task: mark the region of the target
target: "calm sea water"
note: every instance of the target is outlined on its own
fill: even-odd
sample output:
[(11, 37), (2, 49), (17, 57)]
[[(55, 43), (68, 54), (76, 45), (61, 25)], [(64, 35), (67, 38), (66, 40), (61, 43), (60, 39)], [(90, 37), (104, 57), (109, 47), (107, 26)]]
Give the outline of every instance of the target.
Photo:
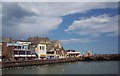
[(3, 69), (2, 73), (5, 74), (118, 74), (118, 61), (102, 61), (86, 62), (81, 61), (79, 62), (65, 63), (53, 64), (38, 66), (27, 66), (23, 67), (9, 68), (9, 69), (7, 68)]

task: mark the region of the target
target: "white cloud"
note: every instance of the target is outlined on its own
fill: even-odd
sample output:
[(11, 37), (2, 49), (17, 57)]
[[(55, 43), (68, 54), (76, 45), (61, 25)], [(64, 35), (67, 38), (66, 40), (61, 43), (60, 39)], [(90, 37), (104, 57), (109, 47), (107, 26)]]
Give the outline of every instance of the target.
[(71, 38), (73, 39), (69, 39), (61, 40), (59, 41), (65, 44), (74, 43), (83, 43), (94, 42), (99, 41), (97, 39), (85, 38), (77, 38), (79, 39), (75, 38)]
[[(22, 2), (20, 3), (4, 3), (3, 10), (3, 16), (6, 20), (2, 21), (8, 25), (5, 26), (4, 24), (4, 34), (8, 35), (6, 36), (13, 34), (13, 36), (16, 35), (16, 36), (20, 34), (26, 34), (30, 36), (37, 35), (42, 35), (46, 34), (55, 29), (63, 22), (62, 16), (65, 16), (70, 14), (79, 13), (84, 13), (93, 9), (101, 9), (110, 8), (114, 8), (118, 7), (117, 3), (115, 3), (109, 2), (111, 3), (105, 2), (97, 2), (93, 3), (87, 2), (63, 2), (65, 3), (61, 2), (38, 2), (32, 3), (27, 2), (23, 3)], [(30, 13), (33, 15), (28, 15), (25, 13)], [(101, 22), (104, 21), (106, 20), (101, 20)], [(7, 19), (5, 18), (10, 17)], [(15, 7), (15, 11), (14, 9)], [(23, 12), (20, 12), (21, 11)], [(9, 23), (11, 24), (8, 24)]]
[(4, 31), (8, 31), (6, 32), (12, 36), (13, 33), (13, 36), (19, 36), (17, 37), (22, 36), (22, 37), (25, 36), (23, 37), (27, 36), (25, 37), (34, 36), (45, 36), (52, 30), (57, 29), (57, 28), (60, 24), (62, 21), (62, 19), (58, 17), (59, 18), (55, 17), (51, 17), (53, 18), (48, 17), (50, 18), (46, 17), (33, 16), (27, 17), (29, 16), (25, 17), (18, 23), (14, 23), (18, 26), (14, 26), (8, 27), (9, 26), (4, 26)]
[(113, 34), (116, 35), (118, 34), (118, 16), (115, 16), (111, 17), (105, 14), (97, 16), (92, 16), (89, 18), (81, 19), (73, 22), (72, 25), (69, 26), (68, 29), (64, 30), (67, 32), (69, 32), (81, 35), (86, 35), (99, 36), (101, 34), (109, 34), (109, 36), (111, 32), (112, 34), (111, 35), (113, 35)]
[(35, 14), (45, 16), (62, 16), (75, 13), (83, 13), (93, 9), (100, 9), (109, 8), (113, 8), (118, 7), (118, 4), (117, 3), (109, 2), (94, 2), (96, 3), (90, 2), (72, 2), (74, 3), (68, 2), (67, 3), (65, 2), (66, 3), (60, 2), (62, 3), (58, 2), (44, 2), (46, 3), (41, 2), (39, 3), (18, 3), (18, 5), (24, 9), (26, 11), (33, 12)]
[[(43, 34), (43, 35), (51, 31), (52, 30), (57, 29), (57, 28), (60, 24), (62, 21), (62, 19), (61, 18), (53, 17), (49, 18), (51, 17), (45, 17), (33, 16), (29, 16), (31, 17), (26, 17), (20, 22), (18, 26), (17, 25), (18, 31), (19, 31), (22, 33), (32, 33), (30, 34), (35, 33), (37, 33), (41, 35)], [(20, 31), (21, 29), (23, 31)]]

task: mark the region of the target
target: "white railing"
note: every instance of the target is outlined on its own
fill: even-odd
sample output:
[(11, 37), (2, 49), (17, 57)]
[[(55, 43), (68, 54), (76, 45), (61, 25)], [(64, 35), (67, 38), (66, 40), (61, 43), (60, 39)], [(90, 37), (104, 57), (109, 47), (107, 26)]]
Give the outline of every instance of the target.
[(80, 52), (67, 52), (67, 54), (80, 54)]
[(26, 51), (30, 51), (27, 49), (21, 49), (23, 48), (19, 49), (15, 48), (14, 50)]
[(14, 57), (35, 57), (37, 55), (14, 55)]
[(19, 55), (14, 55), (14, 57), (19, 57)]
[(36, 57), (36, 55), (31, 55), (32, 57)]

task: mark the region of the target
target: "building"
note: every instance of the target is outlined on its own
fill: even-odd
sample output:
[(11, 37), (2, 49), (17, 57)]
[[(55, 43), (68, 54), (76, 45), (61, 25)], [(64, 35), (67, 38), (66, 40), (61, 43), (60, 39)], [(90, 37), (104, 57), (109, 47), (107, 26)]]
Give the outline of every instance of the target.
[(22, 45), (22, 49), (24, 49), (28, 50), (30, 48), (31, 42), (29, 41), (22, 40), (18, 40), (15, 42)]
[(4, 55), (5, 59), (12, 60), (21, 60), (26, 59), (24, 60), (31, 59), (35, 59), (36, 58), (34, 50), (29, 50), (30, 42), (24, 42), (26, 41), (22, 42), (24, 41), (18, 41), (14, 43), (4, 43), (3, 46), (3, 57)]
[(14, 41), (10, 38), (4, 40), (4, 42), (2, 42), (2, 56), (4, 60), (22, 60), (35, 59), (39, 59), (54, 58), (62, 58), (66, 57), (66, 53), (63, 47), (61, 47), (60, 42), (61, 41), (56, 40), (52, 40), (50, 41), (48, 37), (44, 38), (38, 37), (39, 36), (35, 37), (30, 37), (26, 40), (20, 40)]
[(61, 48), (60, 41), (56, 40), (52, 40), (50, 41), (48, 37), (44, 38), (38, 37), (39, 36), (35, 37), (30, 37), (26, 40), (31, 41), (32, 46), (33, 45), (37, 45), (36, 46), (39, 44), (43, 44), (46, 45), (46, 55), (48, 56), (45, 56), (49, 58), (54, 57), (55, 58), (59, 56), (59, 57), (65, 54), (62, 54), (63, 50), (61, 50)]
[(80, 55), (81, 57), (80, 52), (73, 52), (69, 51), (71, 52), (66, 52), (66, 56), (69, 57), (80, 57)]
[(2, 42), (9, 43), (7, 42), (11, 42), (15, 41), (10, 38), (6, 37), (4, 37), (0, 38), (1, 40), (2, 38)]
[(56, 54), (59, 58), (64, 58), (65, 56), (65, 51), (63, 47), (59, 48), (58, 46), (54, 48), (54, 50)]
[(31, 60), (36, 58), (36, 57), (35, 53), (30, 50), (22, 49), (17, 49), (13, 47), (15, 46), (9, 46), (8, 49), (8, 54), (7, 52), (8, 57), (13, 59), (14, 60)]
[(83, 56), (87, 57), (90, 57), (92, 55), (90, 51), (86, 51), (85, 55)]
[(51, 42), (50, 40), (51, 46), (52, 47), (56, 48), (55, 47), (61, 48), (61, 45), (59, 40), (52, 40)]
[(48, 37), (44, 38), (38, 37), (39, 36), (35, 37), (29, 37), (27, 40), (31, 42), (31, 44), (35, 45), (39, 44), (43, 44), (50, 45), (50, 41)]
[(35, 52), (37, 55), (39, 60), (41, 58), (46, 58), (46, 54), (47, 50), (46, 49), (46, 45), (44, 44), (37, 44), (39, 45), (35, 46)]
[(1, 42), (2, 48), (2, 59), (5, 60), (7, 59), (7, 44), (3, 42), (2, 44)]
[(61, 53), (62, 49), (61, 51), (60, 41), (56, 40), (52, 40), (51, 39), (50, 44), (47, 48), (47, 58), (48, 58), (52, 59), (50, 58), (54, 59), (59, 58), (61, 55), (62, 57), (62, 51)]
[(50, 50), (54, 50), (55, 47), (57, 47), (61, 48), (60, 43), (61, 42), (57, 40), (53, 40), (49, 41), (51, 40), (47, 37), (45, 38), (37, 37), (39, 36), (35, 37), (30, 37), (26, 40), (31, 41), (32, 46), (33, 45), (44, 44), (46, 45), (46, 49), (49, 51)]
[(66, 50), (66, 57), (80, 57), (81, 56), (80, 52), (76, 52), (75, 50)]

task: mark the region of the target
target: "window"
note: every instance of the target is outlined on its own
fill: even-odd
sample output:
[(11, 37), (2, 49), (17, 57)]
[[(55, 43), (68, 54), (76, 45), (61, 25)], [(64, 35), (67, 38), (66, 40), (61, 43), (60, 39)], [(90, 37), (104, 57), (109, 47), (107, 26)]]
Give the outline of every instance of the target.
[(21, 49), (21, 46), (18, 46), (18, 49)]
[(41, 51), (41, 47), (40, 45), (40, 49)]
[(33, 55), (36, 54), (32, 52), (31, 54)]
[(15, 49), (17, 49), (17, 46), (14, 46)]
[(34, 55), (35, 53), (35, 48), (31, 48), (30, 51), (31, 49), (31, 54)]
[(44, 46), (42, 46), (42, 50), (44, 50)]
[(15, 49), (21, 49), (21, 46), (14, 46)]
[(24, 49), (28, 49), (28, 46), (24, 45)]
[(14, 51), (14, 54), (18, 55), (18, 51)]
[(40, 50), (44, 50), (45, 47), (44, 46), (40, 46)]
[(30, 51), (27, 51), (27, 55), (30, 55), (31, 54)]
[(30, 49), (30, 46), (28, 46), (28, 49)]
[(22, 46), (22, 49), (24, 49), (24, 46)]
[(19, 51), (19, 54), (24, 55), (25, 55), (25, 51)]

